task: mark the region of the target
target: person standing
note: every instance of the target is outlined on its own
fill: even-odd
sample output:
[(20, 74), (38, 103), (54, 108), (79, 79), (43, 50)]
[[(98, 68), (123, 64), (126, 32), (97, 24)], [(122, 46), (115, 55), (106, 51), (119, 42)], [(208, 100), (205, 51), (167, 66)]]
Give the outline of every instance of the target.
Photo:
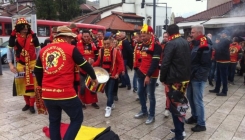
[[(92, 41), (91, 39), (90, 32), (85, 30), (84, 30), (82, 34), (82, 39), (75, 43), (79, 51), (87, 61), (92, 63), (97, 60), (98, 55), (98, 51), (96, 46), (95, 45)], [(80, 89), (79, 94), (80, 98), (84, 104), (83, 107), (86, 108), (85, 104), (92, 104), (92, 105), (95, 109), (99, 109), (99, 107), (97, 104), (98, 101), (97, 94), (98, 93), (92, 92), (86, 88), (85, 84), (85, 80), (87, 76), (87, 73), (81, 69), (80, 72)]]
[[(33, 71), (40, 49), (40, 46), (39, 41), (36, 35), (31, 29), (29, 24), (26, 19), (22, 18), (19, 18), (16, 23), (15, 29), (13, 30), (9, 39), (9, 48), (8, 52), (7, 57), (9, 64), (10, 69), (15, 75), (13, 90), (13, 95), (16, 96), (24, 96), (24, 101), (25, 99), (26, 104), (22, 109), (22, 111), (25, 111), (30, 110), (31, 113), (35, 113), (34, 105), (35, 103), (35, 94), (34, 90), (37, 84), (34, 76)], [(16, 66), (12, 64), (12, 56), (14, 55), (16, 62)], [(15, 50), (15, 54), (13, 54), (13, 49)]]
[[(216, 74), (217, 78), (216, 80), (215, 89), (211, 90), (208, 91), (211, 93), (216, 93), (217, 96), (227, 96), (228, 86), (228, 78), (227, 80), (228, 74), (228, 69), (230, 61), (230, 52), (229, 50), (231, 42), (230, 41), (228, 38), (228, 31), (224, 30), (221, 35), (221, 37), (220, 41), (217, 45), (216, 49), (215, 50), (215, 56), (217, 72)], [(223, 84), (221, 93), (220, 91), (221, 83)]]
[(52, 32), (49, 38), (45, 39), (44, 43), (42, 47), (42, 48), (49, 44), (53, 41), (54, 37), (57, 33), (57, 27), (53, 27), (52, 30)]
[(95, 73), (93, 69), (90, 64), (86, 61), (80, 53), (77, 48), (72, 45), (71, 46), (71, 42), (77, 35), (73, 33), (71, 29), (66, 26), (60, 26), (57, 28), (58, 33), (52, 43), (43, 48), (40, 52), (34, 71), (38, 84), (42, 89), (42, 98), (48, 111), (49, 117), (49, 122), (50, 136), (51, 140), (61, 140), (60, 127), (61, 120), (62, 110), (64, 110), (70, 118), (71, 122), (64, 136), (63, 140), (74, 140), (81, 126), (83, 119), (83, 114), (80, 100), (78, 99), (77, 95), (73, 86), (74, 78), (74, 71), (75, 65), (77, 65), (91, 76), (93, 84), (97, 85), (98, 83)]
[(98, 50), (102, 48), (104, 45), (103, 43), (104, 39), (104, 33), (102, 31), (98, 31), (97, 34), (97, 41), (98, 39), (97, 46)]
[[(191, 68), (190, 70), (191, 65), (190, 48), (188, 42), (184, 39), (183, 39), (179, 33), (179, 27), (175, 24), (173, 24), (168, 27), (167, 32), (169, 36), (169, 41), (166, 45), (163, 52), (164, 58), (162, 61), (160, 75), (160, 80), (163, 84), (167, 86), (166, 90), (168, 97), (170, 100), (170, 112), (172, 113), (172, 117), (175, 129), (171, 130), (175, 133), (175, 137), (171, 139), (173, 140), (182, 140), (184, 139), (183, 135), (184, 129), (184, 118), (186, 113), (187, 105), (187, 101), (184, 95), (185, 95), (185, 91), (188, 85), (191, 73)], [(177, 97), (175, 96), (178, 95)]]
[[(138, 70), (137, 69), (138, 83), (138, 93), (140, 101), (141, 107), (141, 111), (133, 117), (137, 119), (143, 118), (148, 116), (147, 120), (146, 120), (145, 124), (152, 124), (155, 120), (155, 108), (156, 104), (155, 93), (156, 83), (159, 73), (159, 63), (162, 49), (161, 48), (160, 44), (156, 43), (155, 40), (154, 36), (154, 32), (151, 26), (144, 24), (141, 30), (141, 35), (143, 46), (142, 44), (141, 55), (141, 64)], [(146, 103), (146, 98), (145, 93), (148, 93), (150, 102), (149, 115), (148, 114)]]
[(107, 104), (106, 108), (105, 117), (110, 117), (111, 115), (111, 110), (115, 108), (114, 101), (114, 96), (113, 91), (114, 93), (114, 87), (115, 83), (119, 76), (124, 70), (123, 63), (123, 59), (119, 48), (116, 48), (112, 47), (112, 40), (109, 39), (111, 38), (105, 37), (103, 43), (104, 41), (104, 45), (103, 48), (101, 48), (99, 52), (99, 56), (97, 60), (91, 65), (95, 66), (99, 66), (106, 70), (109, 74), (110, 75), (109, 82), (108, 80), (105, 87), (105, 91), (107, 98)]
[(133, 64), (133, 50), (126, 36), (126, 33), (124, 32), (120, 32), (119, 34), (119, 38), (120, 40), (119, 45), (118, 45), (121, 51), (123, 56), (124, 64), (125, 73), (123, 76), (121, 73), (120, 78), (120, 79), (122, 83), (119, 87), (119, 88), (123, 88), (127, 87), (128, 90), (131, 90), (131, 84), (127, 69), (127, 67), (128, 65), (131, 70), (133, 66), (132, 62)]
[(230, 53), (230, 64), (228, 70), (228, 80), (232, 85), (236, 85), (234, 83), (234, 78), (236, 70), (237, 62), (239, 62), (240, 58), (241, 60), (242, 52), (241, 47), (238, 43), (238, 41), (239, 41), (237, 37), (235, 37), (234, 36), (233, 41), (230, 45), (230, 49), (229, 47)]
[(196, 123), (198, 124), (194, 127), (190, 129), (195, 132), (206, 131), (205, 114), (204, 106), (203, 101), (203, 97), (205, 85), (208, 78), (209, 71), (211, 66), (212, 44), (211, 40), (207, 37), (203, 35), (205, 34), (204, 27), (201, 25), (195, 25), (197, 26), (192, 26), (191, 34), (194, 40), (192, 41), (193, 47), (192, 51), (191, 52), (191, 76), (189, 85), (187, 89), (187, 95), (189, 103), (191, 108), (191, 112), (192, 116), (188, 119), (186, 121), (187, 124), (191, 124)]

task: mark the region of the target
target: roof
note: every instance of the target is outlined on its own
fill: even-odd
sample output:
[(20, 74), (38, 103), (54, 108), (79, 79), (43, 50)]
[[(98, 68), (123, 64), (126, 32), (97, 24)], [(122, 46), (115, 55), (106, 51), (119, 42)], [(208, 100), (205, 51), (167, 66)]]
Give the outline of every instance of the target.
[(182, 17), (175, 17), (174, 20), (175, 25), (176, 24), (186, 19)]
[(96, 8), (87, 4), (81, 4), (80, 7), (81, 10), (90, 11), (91, 12), (95, 10), (96, 10)]
[(86, 23), (89, 24), (94, 23), (96, 19), (100, 18), (100, 14), (96, 14), (94, 15), (90, 15), (84, 18), (82, 22), (82, 23)]
[(106, 11), (113, 9), (117, 7), (122, 6), (122, 3), (120, 3), (111, 5), (101, 8), (97, 9), (94, 11), (89, 13), (82, 16), (77, 17), (71, 20), (73, 22), (79, 22), (83, 19), (85, 18), (83, 17), (86, 17), (90, 15), (99, 14), (100, 14)]
[[(118, 15), (113, 14), (109, 16), (104, 18), (95, 24), (97, 25), (101, 25), (106, 27), (106, 29), (113, 30), (131, 31), (140, 30), (141, 28), (141, 26), (138, 26), (130, 23), (124, 22), (120, 17), (119, 19)], [(137, 29), (134, 28), (137, 27)]]
[(112, 14), (115, 14), (123, 17), (127, 17), (138, 18), (144, 18), (144, 17), (136, 15), (136, 13), (125, 13), (112, 11)]
[(208, 20), (215, 16), (220, 16), (224, 15), (229, 12), (232, 8), (233, 3), (231, 2), (233, 1), (229, 1), (229, 2), (224, 3), (220, 5), (214, 7), (202, 12), (196, 14), (189, 17), (185, 18), (185, 21), (193, 21)]

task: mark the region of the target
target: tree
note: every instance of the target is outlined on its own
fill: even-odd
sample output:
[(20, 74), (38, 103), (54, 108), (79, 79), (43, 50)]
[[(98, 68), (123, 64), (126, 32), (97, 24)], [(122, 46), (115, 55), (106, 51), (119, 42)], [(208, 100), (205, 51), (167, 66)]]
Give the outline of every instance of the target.
[(78, 0), (78, 4), (82, 4), (86, 3), (86, 0)]
[(58, 15), (58, 19), (62, 21), (68, 21), (80, 15), (80, 10), (79, 8), (80, 4), (78, 4), (78, 0), (56, 0), (57, 6)]
[(35, 6), (36, 4), (37, 14), (37, 18), (40, 19), (54, 20), (57, 19), (57, 13), (56, 6), (57, 8), (55, 1), (53, 0), (34, 0)]

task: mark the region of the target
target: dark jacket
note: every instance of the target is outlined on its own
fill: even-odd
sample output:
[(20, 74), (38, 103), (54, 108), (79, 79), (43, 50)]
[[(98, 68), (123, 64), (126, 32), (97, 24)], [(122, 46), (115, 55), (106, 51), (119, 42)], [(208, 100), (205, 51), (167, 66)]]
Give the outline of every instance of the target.
[(128, 65), (131, 70), (133, 67), (133, 50), (131, 46), (131, 45), (127, 39), (126, 39), (122, 41), (122, 45), (123, 47), (122, 51), (123, 59), (126, 60), (127, 60), (127, 67)]
[(163, 54), (163, 58), (161, 66), (160, 77), (160, 81), (165, 83), (168, 84), (178, 83), (184, 81), (186, 81), (190, 79), (191, 69), (190, 70), (191, 63), (190, 48), (188, 42), (184, 39), (180, 37), (178, 38), (177, 38), (168, 42), (165, 47), (164, 50)]
[(225, 38), (222, 38), (215, 48), (215, 60), (218, 61), (230, 61), (230, 53), (229, 49), (231, 42), (231, 41)]
[(206, 82), (206, 81), (208, 77), (209, 72), (211, 65), (212, 47), (212, 43), (210, 39), (208, 39), (208, 48), (206, 49), (200, 49), (200, 41), (194, 40), (192, 41), (193, 47), (192, 51), (191, 52), (191, 78), (189, 79), (196, 81), (202, 81)]

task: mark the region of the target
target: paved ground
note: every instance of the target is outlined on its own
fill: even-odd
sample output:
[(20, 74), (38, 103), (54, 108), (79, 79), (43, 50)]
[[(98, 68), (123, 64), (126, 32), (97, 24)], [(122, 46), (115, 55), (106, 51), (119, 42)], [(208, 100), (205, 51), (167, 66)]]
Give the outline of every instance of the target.
[[(119, 100), (116, 104), (116, 109), (112, 111), (112, 115), (109, 119), (104, 117), (104, 110), (106, 103), (106, 98), (104, 94), (99, 94), (99, 104), (101, 108), (97, 110), (89, 106), (84, 111), (84, 120), (83, 125), (89, 126), (100, 127), (112, 126), (112, 130), (119, 134), (121, 140), (165, 140), (173, 137), (169, 130), (174, 127), (171, 118), (164, 118), (163, 113), (165, 106), (165, 97), (163, 88), (161, 85), (156, 88), (156, 98), (157, 102), (156, 107), (156, 120), (154, 124), (150, 125), (144, 125), (145, 120), (138, 120), (133, 118), (134, 115), (139, 112), (140, 106), (136, 100), (136, 94), (125, 89), (120, 89), (119, 94)], [(213, 88), (207, 86), (205, 89), (205, 93), (204, 97), (207, 125), (207, 131), (199, 133), (193, 133), (189, 130), (194, 125), (185, 125), (185, 128), (187, 135), (186, 139), (191, 140), (245, 140), (245, 88), (242, 77), (236, 77), (236, 85), (232, 86), (229, 86), (229, 92), (227, 97), (216, 97), (216, 95), (208, 92), (208, 90)], [(23, 97), (12, 97), (12, 87), (13, 75), (5, 67), (1, 76), (0, 74), (0, 140), (48, 140), (42, 132), (42, 128), (48, 125), (48, 116), (35, 114), (34, 116), (28, 112), (22, 112), (21, 109), (24, 105)], [(64, 113), (61, 120), (64, 122), (69, 123), (69, 118)], [(187, 117), (191, 116), (189, 109)], [(130, 74), (132, 78), (132, 72)]]

